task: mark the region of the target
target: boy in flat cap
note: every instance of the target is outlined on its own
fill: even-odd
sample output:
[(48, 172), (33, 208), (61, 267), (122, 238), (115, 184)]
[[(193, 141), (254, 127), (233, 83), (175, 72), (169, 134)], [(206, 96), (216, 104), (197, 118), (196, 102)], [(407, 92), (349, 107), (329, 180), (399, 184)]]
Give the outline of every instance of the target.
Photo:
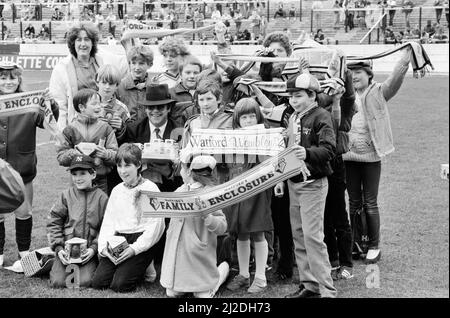
[(289, 120), (288, 133), (288, 146), (293, 146), (299, 159), (304, 160), (311, 175), (305, 181), (300, 174), (288, 180), (290, 203), (290, 218), (295, 248), (295, 255), (300, 277), (300, 288), (286, 298), (336, 297), (336, 292), (331, 275), (331, 269), (326, 246), (324, 242), (324, 212), (328, 186), (327, 176), (333, 173), (329, 162), (334, 156), (336, 140), (330, 113), (317, 105), (316, 96), (320, 91), (320, 84), (314, 76), (305, 73), (290, 78), (287, 82), (287, 89), (290, 94), (289, 102), (295, 111)]
[(98, 236), (103, 219), (108, 199), (107, 195), (101, 190), (92, 185), (96, 175), (94, 159), (85, 155), (77, 155), (72, 159), (69, 169), (73, 184), (70, 188), (62, 192), (58, 200), (51, 209), (47, 226), (48, 237), (50, 242), (51, 249), (55, 251), (56, 257), (50, 273), (50, 283), (53, 288), (61, 288), (66, 287), (66, 278), (69, 273), (66, 273), (66, 266), (69, 265), (68, 256), (64, 249), (65, 243), (68, 240), (75, 237), (87, 240), (87, 249), (81, 256), (82, 262), (79, 266), (80, 272), (80, 287), (89, 287), (98, 263), (97, 256), (97, 245)]

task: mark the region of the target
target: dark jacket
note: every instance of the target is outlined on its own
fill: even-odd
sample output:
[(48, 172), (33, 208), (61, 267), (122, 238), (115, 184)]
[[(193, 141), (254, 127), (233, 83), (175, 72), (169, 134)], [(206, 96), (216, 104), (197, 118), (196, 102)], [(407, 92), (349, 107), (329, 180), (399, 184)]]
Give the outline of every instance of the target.
[(178, 83), (177, 85), (169, 90), (172, 99), (176, 101), (175, 105), (172, 106), (170, 113), (170, 117), (175, 123), (181, 127), (183, 127), (185, 123), (190, 116), (186, 112), (188, 108), (194, 106), (194, 101), (193, 97), (189, 91), (181, 84), (183, 83)]
[[(35, 177), (37, 172), (36, 141), (36, 127), (43, 128), (44, 116), (43, 112), (40, 111), (36, 113), (29, 113), (7, 117), (0, 117), (0, 157), (9, 163), (14, 169), (20, 173), (24, 183), (30, 183)], [(59, 115), (58, 104), (52, 103), (51, 108), (54, 116), (57, 120)]]
[[(176, 169), (170, 161), (152, 161), (147, 163), (147, 169), (142, 172), (142, 176), (150, 180), (158, 185), (161, 191), (173, 191), (180, 186), (180, 180), (176, 180), (174, 184), (174, 173)], [(134, 122), (127, 124), (126, 131), (120, 143), (121, 144), (126, 142), (133, 143), (139, 143), (144, 144), (149, 142), (150, 138), (150, 126), (148, 117), (147, 117)], [(173, 139), (177, 142), (183, 133), (183, 128), (178, 126), (173, 120), (169, 118), (162, 139)]]
[(145, 98), (146, 91), (145, 87), (138, 89), (130, 73), (124, 78), (122, 80), (118, 87), (117, 94), (117, 99), (118, 99), (127, 106), (131, 116), (130, 121), (133, 122), (143, 118), (147, 118), (145, 111), (143, 107), (138, 105), (138, 100)]
[(94, 249), (97, 253), (97, 244), (98, 236), (103, 219), (108, 199), (107, 195), (101, 190), (97, 188), (91, 188), (84, 190), (79, 190), (75, 187), (63, 191), (58, 200), (50, 210), (49, 221), (47, 225), (48, 238), (50, 243), (50, 247), (55, 251), (61, 247), (63, 248), (66, 241), (74, 237), (85, 239), (87, 240), (87, 247)]
[[(301, 131), (300, 145), (306, 149), (306, 156), (305, 163), (311, 174), (308, 180), (313, 179), (318, 179), (332, 174), (330, 162), (334, 157), (336, 148), (336, 137), (332, 122), (330, 113), (321, 107), (314, 107), (301, 118), (299, 128)], [(295, 144), (294, 123), (297, 113), (294, 112), (289, 121), (288, 134), (288, 146)], [(299, 175), (289, 179), (294, 182), (300, 182), (304, 180), (300, 173)]]
[[(337, 132), (336, 157), (346, 153), (349, 149), (349, 138), (348, 133), (351, 128), (351, 124), (353, 116), (356, 112), (355, 97), (355, 93), (352, 81), (352, 74), (350, 70), (346, 70), (345, 77), (345, 92), (342, 97), (340, 101), (341, 113), (340, 124), (338, 128), (334, 127)], [(324, 99), (327, 98), (331, 100), (329, 103), (321, 104), (320, 100), (318, 105), (324, 108), (331, 113), (332, 98), (327, 95), (328, 97), (323, 96), (322, 103), (324, 103)], [(320, 94), (319, 97), (326, 94)], [(333, 119), (333, 125), (335, 122)]]

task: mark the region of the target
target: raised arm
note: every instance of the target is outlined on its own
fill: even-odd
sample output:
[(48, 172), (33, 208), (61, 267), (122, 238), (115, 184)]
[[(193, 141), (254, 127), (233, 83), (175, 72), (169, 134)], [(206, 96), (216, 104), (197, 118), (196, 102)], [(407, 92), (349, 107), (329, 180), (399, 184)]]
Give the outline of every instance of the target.
[(408, 70), (411, 57), (411, 47), (408, 46), (402, 53), (402, 56), (396, 64), (392, 72), (387, 79), (383, 82), (381, 87), (383, 94), (384, 98), (388, 101), (393, 97), (394, 97), (400, 88), (403, 82), (405, 75)]

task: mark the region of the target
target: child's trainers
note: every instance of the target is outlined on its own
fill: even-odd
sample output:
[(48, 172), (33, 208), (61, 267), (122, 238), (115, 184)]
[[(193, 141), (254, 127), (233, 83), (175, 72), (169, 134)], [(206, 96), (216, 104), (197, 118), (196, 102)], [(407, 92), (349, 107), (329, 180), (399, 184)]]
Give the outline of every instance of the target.
[(250, 277), (246, 278), (243, 276), (239, 274), (238, 274), (226, 286), (228, 290), (234, 291), (243, 287), (244, 287), (248, 288), (250, 285)]
[(353, 274), (353, 268), (344, 266), (343, 265), (340, 269), (339, 273), (338, 275), (339, 279), (346, 279), (344, 280), (350, 279), (354, 277)]
[(331, 272), (331, 276), (333, 280), (334, 281), (339, 280), (340, 269), (339, 265), (338, 267), (332, 267)]
[(264, 291), (267, 287), (267, 281), (256, 277), (255, 278), (252, 284), (248, 290), (246, 290), (250, 293), (258, 293)]

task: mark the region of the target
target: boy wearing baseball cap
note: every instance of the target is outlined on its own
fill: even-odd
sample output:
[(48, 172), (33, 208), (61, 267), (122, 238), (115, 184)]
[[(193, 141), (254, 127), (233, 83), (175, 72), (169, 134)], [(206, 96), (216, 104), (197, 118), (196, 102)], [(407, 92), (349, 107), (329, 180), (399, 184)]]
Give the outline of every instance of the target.
[(106, 207), (108, 199), (107, 195), (101, 190), (93, 186), (93, 182), (96, 176), (94, 159), (85, 155), (77, 155), (72, 159), (69, 169), (73, 184), (70, 188), (62, 192), (61, 196), (51, 209), (47, 229), (51, 249), (55, 251), (56, 257), (50, 273), (50, 283), (53, 288), (61, 288), (66, 287), (66, 278), (69, 273), (66, 273), (66, 266), (69, 265), (68, 256), (64, 249), (65, 243), (68, 240), (75, 237), (87, 240), (87, 248), (81, 255), (82, 263), (78, 264), (80, 272), (80, 287), (89, 287), (98, 263), (97, 257), (93, 257), (97, 254), (97, 245), (98, 236)]
[(336, 292), (331, 275), (331, 269), (326, 246), (324, 242), (324, 230), (323, 226), (325, 205), (328, 188), (327, 176), (332, 173), (330, 162), (334, 155), (336, 144), (335, 134), (330, 113), (317, 105), (316, 96), (320, 91), (320, 85), (315, 77), (306, 73), (291, 77), (287, 82), (287, 90), (290, 94), (289, 102), (295, 111), (289, 119), (288, 134), (288, 145), (294, 148), (299, 159), (304, 160), (311, 174), (305, 181), (300, 174), (288, 180), (290, 203), (290, 218), (295, 248), (295, 255), (300, 277), (300, 288), (286, 298), (336, 297)]

